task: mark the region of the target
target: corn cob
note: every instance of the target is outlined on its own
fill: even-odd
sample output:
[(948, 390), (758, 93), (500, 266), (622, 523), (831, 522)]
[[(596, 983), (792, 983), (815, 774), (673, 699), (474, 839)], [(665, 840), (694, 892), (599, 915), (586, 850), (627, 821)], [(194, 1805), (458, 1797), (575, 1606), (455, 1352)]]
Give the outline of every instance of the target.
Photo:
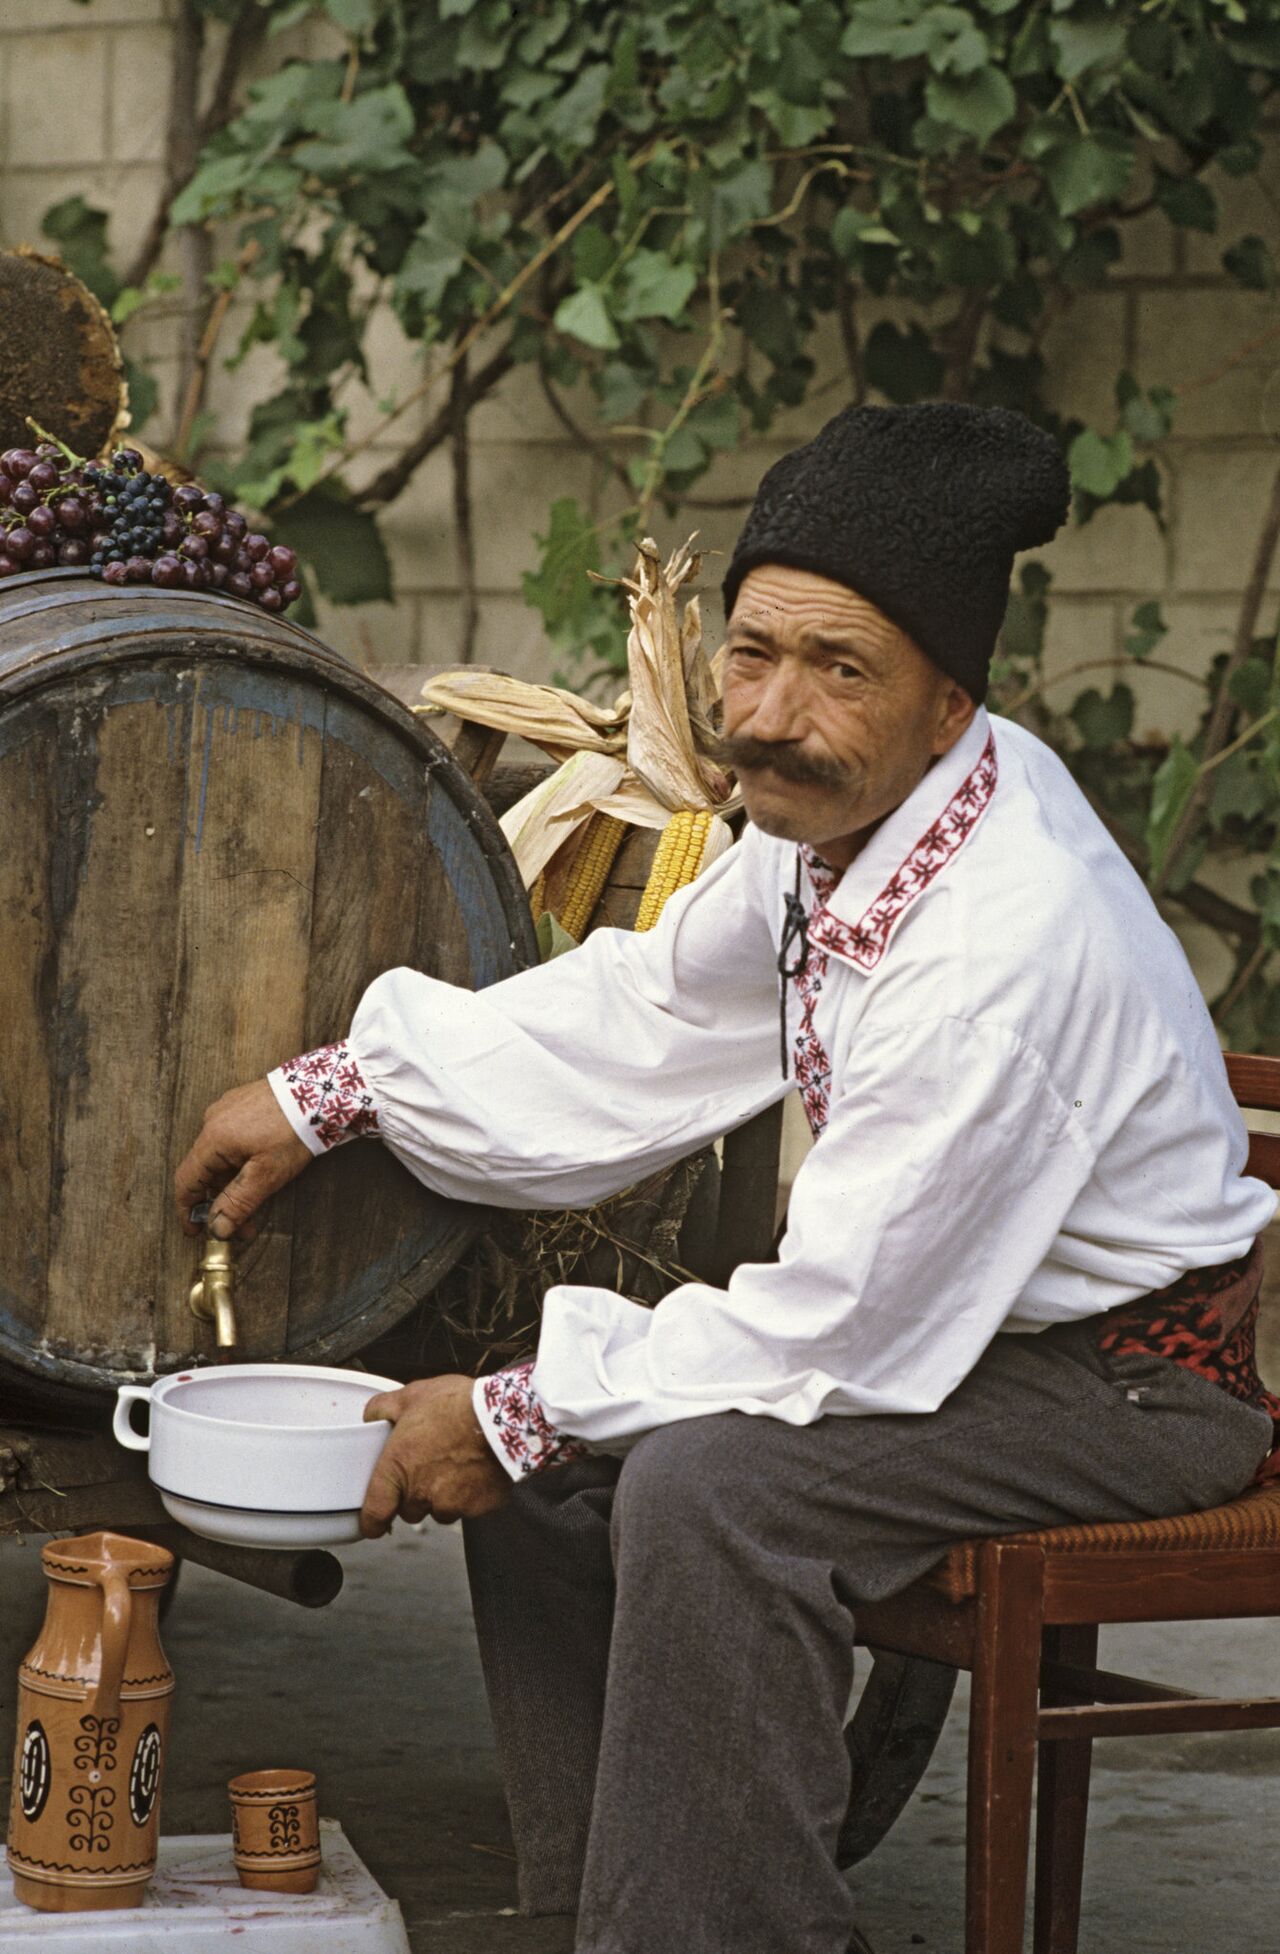
[(626, 831), (626, 823), (611, 816), (595, 812), (588, 823), (574, 863), (558, 919), (562, 928), (578, 942), (582, 941), (606, 883)]
[(529, 899), (532, 918), (536, 923), (544, 912), (545, 906), (545, 899), (546, 879), (545, 872), (540, 872), (529, 890)]
[(712, 812), (684, 810), (673, 815), (663, 830), (640, 904), (635, 927), (636, 932), (647, 931), (655, 926), (670, 895), (694, 880), (700, 871), (715, 817)]

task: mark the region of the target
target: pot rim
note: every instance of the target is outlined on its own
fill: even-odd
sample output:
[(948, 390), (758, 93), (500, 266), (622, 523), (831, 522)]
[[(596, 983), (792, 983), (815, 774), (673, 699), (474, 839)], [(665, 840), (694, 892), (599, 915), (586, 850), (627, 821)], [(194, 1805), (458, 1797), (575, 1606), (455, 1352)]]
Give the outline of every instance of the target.
[(169, 1416), (213, 1429), (265, 1434), (275, 1437), (361, 1432), (384, 1421), (355, 1421), (350, 1423), (282, 1426), (241, 1419), (231, 1419), (187, 1409), (171, 1401), (169, 1386), (207, 1381), (219, 1375), (241, 1379), (264, 1376), (322, 1380), (358, 1381), (369, 1385), (369, 1397), (404, 1388), (398, 1381), (367, 1373), (338, 1368), (306, 1365), (251, 1364), (214, 1366), (185, 1370), (159, 1379), (150, 1387), (149, 1400), (153, 1414), (159, 1409)]

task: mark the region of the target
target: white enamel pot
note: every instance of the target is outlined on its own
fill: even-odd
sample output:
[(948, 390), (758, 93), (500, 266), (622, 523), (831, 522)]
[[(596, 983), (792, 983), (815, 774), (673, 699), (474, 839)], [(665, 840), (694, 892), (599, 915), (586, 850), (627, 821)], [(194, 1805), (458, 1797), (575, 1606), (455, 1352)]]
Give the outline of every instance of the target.
[[(289, 1364), (245, 1364), (184, 1371), (143, 1386), (120, 1386), (112, 1425), (116, 1439), (128, 1449), (149, 1452), (149, 1474), (171, 1516), (206, 1537), (234, 1544), (276, 1548), (333, 1545), (359, 1539), (359, 1513), (371, 1474), (391, 1429), (384, 1421), (363, 1422), (363, 1408), (372, 1395), (401, 1388), (395, 1381), (358, 1371)], [(140, 1434), (131, 1423), (134, 1404), (149, 1405), (149, 1431)]]

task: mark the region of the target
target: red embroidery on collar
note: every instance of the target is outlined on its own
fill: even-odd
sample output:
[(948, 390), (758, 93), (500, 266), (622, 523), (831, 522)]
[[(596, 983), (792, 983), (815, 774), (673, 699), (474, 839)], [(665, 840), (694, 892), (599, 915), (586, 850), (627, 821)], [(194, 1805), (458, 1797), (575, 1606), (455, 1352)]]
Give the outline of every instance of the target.
[(825, 1127), (829, 1114), (831, 1075), (830, 1059), (814, 1028), (814, 1016), (828, 966), (828, 954), (811, 944), (805, 967), (794, 980), (803, 1006), (794, 1044), (794, 1075), (813, 1138), (818, 1140)]
[(817, 901), (809, 923), (807, 964), (794, 980), (802, 1009), (794, 1043), (794, 1076), (814, 1139), (819, 1138), (828, 1122), (832, 1074), (831, 1060), (815, 1028), (816, 1009), (833, 951), (869, 970), (880, 960), (896, 921), (969, 837), (994, 793), (997, 775), (994, 735), (990, 735), (980, 759), (936, 821), (930, 827), (855, 926), (833, 918), (826, 906), (839, 884), (840, 875), (806, 846), (801, 851)]
[(994, 735), (990, 733), (981, 757), (936, 820), (918, 842), (856, 924), (849, 924), (831, 915), (824, 896), (810, 921), (809, 942), (871, 970), (882, 956), (896, 922), (952, 858), (973, 831), (995, 792), (998, 771)]

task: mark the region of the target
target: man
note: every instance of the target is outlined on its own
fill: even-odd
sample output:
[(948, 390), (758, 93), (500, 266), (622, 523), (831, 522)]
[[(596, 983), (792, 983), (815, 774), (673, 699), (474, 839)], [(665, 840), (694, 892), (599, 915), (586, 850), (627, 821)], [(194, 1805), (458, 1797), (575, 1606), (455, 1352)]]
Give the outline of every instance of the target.
[[(936, 405), (847, 412), (767, 473), (726, 578), (725, 742), (751, 821), (743, 839), (641, 936), (599, 931), (577, 953), (473, 996), (402, 969), (372, 984), (345, 1039), (219, 1101), (177, 1179), (180, 1209), (213, 1192), (216, 1227), (228, 1233), (320, 1149), (371, 1130), (435, 1190), (510, 1206), (584, 1205), (703, 1144), (798, 1086), (817, 1142), (797, 1177), (778, 1263), (740, 1268), (724, 1290), (693, 1281), (649, 1311), (598, 1288), (556, 1288), (547, 1295), (537, 1361), (488, 1379), (430, 1379), (372, 1403), (395, 1426), (368, 1494), (367, 1532), (404, 1517), (468, 1518), (468, 1564), (528, 1912), (578, 1910), (581, 1954), (844, 1954), (853, 1926), (833, 1847), (849, 1791), (842, 1725), (850, 1683), (853, 1609), (923, 1574), (955, 1538), (1084, 1519), (1128, 1519), (1209, 1505), (1241, 1490), (1273, 1444), (1248, 1338), (1271, 1190), (1243, 1175), (1246, 1145), (1211, 1024), (1184, 958), (1140, 882), (1050, 750), (981, 705), (1015, 551), (1047, 541), (1066, 515), (1066, 471), (1048, 437), (1004, 410)], [(1159, 1353), (1170, 1323), (1195, 1368)]]

